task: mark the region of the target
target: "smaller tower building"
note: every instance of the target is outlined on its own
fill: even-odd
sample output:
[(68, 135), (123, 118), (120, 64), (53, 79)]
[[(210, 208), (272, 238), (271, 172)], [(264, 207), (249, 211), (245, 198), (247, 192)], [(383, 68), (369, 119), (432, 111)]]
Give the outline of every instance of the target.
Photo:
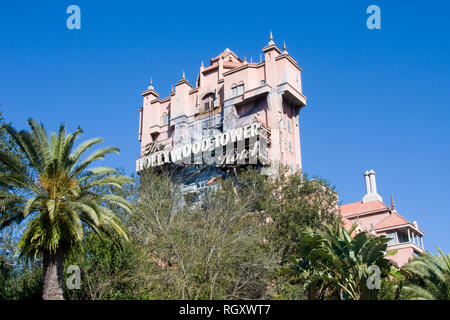
[(407, 263), (416, 254), (424, 252), (423, 238), (424, 232), (419, 227), (416, 221), (412, 223), (407, 220), (398, 213), (395, 207), (393, 198), (391, 195), (391, 207), (386, 206), (377, 191), (375, 176), (375, 172), (372, 170), (365, 172), (364, 176), (366, 188), (366, 193), (363, 198), (362, 201), (341, 205), (339, 210), (347, 229), (349, 229), (355, 224), (357, 225), (356, 232), (366, 231), (374, 235), (384, 235), (391, 239), (388, 244), (388, 251), (397, 250), (396, 254), (389, 257), (393, 263), (400, 267)]

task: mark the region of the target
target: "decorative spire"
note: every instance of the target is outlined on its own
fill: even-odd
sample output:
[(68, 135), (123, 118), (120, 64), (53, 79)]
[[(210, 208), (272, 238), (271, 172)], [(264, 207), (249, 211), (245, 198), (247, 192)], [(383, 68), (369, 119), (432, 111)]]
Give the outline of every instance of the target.
[(201, 69), (205, 68), (204, 67), (204, 64), (202, 59), (201, 65)]
[(182, 80), (185, 80), (185, 71), (183, 70), (182, 76)]
[(148, 89), (149, 90), (154, 90), (152, 79), (152, 78), (151, 76), (150, 83)]
[(391, 193), (391, 205), (392, 211), (396, 211), (395, 206), (393, 195)]
[(174, 88), (172, 84), (171, 90), (172, 94), (174, 92)]
[(246, 64), (247, 64), (247, 60), (245, 55), (244, 58), (244, 59), (243, 63)]
[(273, 40), (273, 35), (271, 30), (270, 33), (270, 40), (268, 44), (269, 45), (274, 45), (275, 43)]
[(288, 54), (287, 50), (286, 49), (286, 44), (287, 43), (283, 42), (283, 54)]

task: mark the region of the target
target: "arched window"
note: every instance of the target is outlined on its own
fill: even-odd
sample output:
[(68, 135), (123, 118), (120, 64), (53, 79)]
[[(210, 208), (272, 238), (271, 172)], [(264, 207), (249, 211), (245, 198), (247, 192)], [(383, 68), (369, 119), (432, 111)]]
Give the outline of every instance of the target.
[(242, 81), (238, 84), (237, 89), (237, 95), (242, 95), (244, 92), (244, 84)]
[(213, 109), (214, 107), (214, 101), (215, 97), (214, 93), (209, 93), (204, 96), (202, 100), (202, 106), (203, 106), (202, 110), (203, 112), (207, 112)]
[(231, 87), (231, 96), (234, 97), (241, 95), (244, 93), (244, 83), (241, 81), (238, 85), (234, 84)]

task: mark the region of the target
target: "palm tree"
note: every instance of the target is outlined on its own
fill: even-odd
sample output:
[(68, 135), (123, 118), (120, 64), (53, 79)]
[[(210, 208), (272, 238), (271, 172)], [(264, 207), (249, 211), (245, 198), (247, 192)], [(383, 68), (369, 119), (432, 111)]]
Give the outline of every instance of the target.
[(420, 255), (411, 260), (404, 268), (408, 276), (402, 289), (403, 297), (407, 299), (422, 300), (450, 300), (450, 254), (445, 255), (438, 247), (439, 255), (433, 255), (427, 252)]
[[(351, 235), (356, 226), (349, 231), (338, 225), (334, 227), (326, 227), (326, 231), (306, 231), (302, 234), (299, 244), (300, 259), (292, 259), (295, 263), (293, 270), (296, 274), (296, 280), (303, 280), (304, 286), (308, 293), (308, 299), (349, 299), (354, 300), (379, 298), (380, 293), (375, 282), (376, 278), (372, 277), (379, 271), (379, 281), (383, 280), (389, 276), (398, 276), (397, 269), (388, 261), (386, 251), (388, 238), (371, 236), (366, 232), (360, 232), (352, 238)], [(392, 252), (388, 255), (396, 253)]]
[(107, 147), (95, 151), (82, 161), (81, 157), (95, 144), (103, 142), (101, 138), (96, 138), (86, 141), (73, 150), (76, 139), (83, 131), (79, 128), (71, 134), (66, 134), (65, 126), (61, 124), (58, 134), (52, 133), (49, 139), (43, 125), (32, 119), (27, 120), (32, 131), (16, 131), (11, 125), (5, 126), (8, 132), (19, 147), (23, 157), (6, 151), (0, 151), (0, 161), (7, 169), (0, 172), (0, 184), (6, 188), (0, 188), (0, 207), (4, 208), (0, 217), (0, 229), (14, 223), (20, 223), (25, 220), (27, 227), (21, 238), (18, 249), (21, 256), (27, 259), (42, 258), (44, 275), (43, 284), (43, 299), (63, 299), (62, 281), (63, 277), (63, 266), (65, 258), (71, 251), (80, 248), (86, 228), (90, 228), (100, 236), (106, 235), (114, 238), (118, 243), (122, 240), (129, 241), (128, 236), (119, 219), (110, 208), (111, 205), (122, 208), (127, 212), (131, 213), (132, 205), (121, 196), (102, 192), (100, 187), (109, 186), (120, 189), (123, 184), (133, 183), (133, 179), (119, 174), (113, 169), (105, 167), (90, 168), (92, 163), (110, 153), (119, 153), (118, 147)]

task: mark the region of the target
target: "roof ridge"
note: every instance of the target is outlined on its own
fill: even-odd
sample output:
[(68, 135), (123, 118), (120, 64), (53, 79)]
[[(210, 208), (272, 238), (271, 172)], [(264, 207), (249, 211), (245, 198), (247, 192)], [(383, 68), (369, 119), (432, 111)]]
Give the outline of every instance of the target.
[[(393, 211), (391, 211), (391, 214), (382, 220), (374, 226), (375, 229), (380, 228), (379, 226), (384, 224), (389, 223), (389, 220), (393, 220), (395, 218), (399, 218), (404, 222), (405, 222), (404, 224), (411, 224), (411, 223), (398, 213)], [(393, 224), (395, 225), (391, 225), (383, 226), (383, 228), (387, 228), (396, 226), (403, 225), (403, 224)]]
[(215, 57), (214, 58), (210, 58), (210, 60), (211, 62), (219, 59), (220, 57), (229, 55), (229, 54), (233, 55), (236, 59), (241, 60), (238, 56), (238, 55), (228, 48), (225, 49), (225, 50)]
[(362, 203), (362, 201), (355, 201), (357, 202), (353, 202), (345, 204), (340, 205), (340, 207), (352, 204), (358, 203)]

